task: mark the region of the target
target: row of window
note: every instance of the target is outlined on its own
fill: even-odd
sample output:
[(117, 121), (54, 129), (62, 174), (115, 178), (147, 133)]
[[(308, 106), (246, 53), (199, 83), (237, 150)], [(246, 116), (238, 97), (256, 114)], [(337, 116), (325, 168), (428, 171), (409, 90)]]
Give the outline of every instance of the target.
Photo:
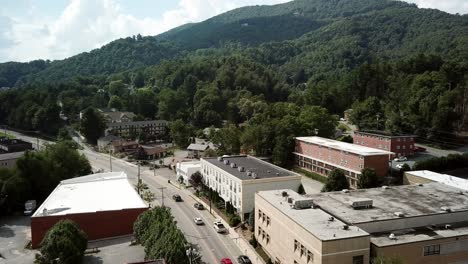
[(271, 222), (269, 221), (271, 221), (269, 216), (268, 216), (260, 210), (258, 210), (258, 218), (263, 221), (262, 222), (263, 224), (266, 220), (266, 226), (269, 226)]
[(260, 226), (258, 229), (258, 233), (257, 237), (260, 239), (261, 238), (262, 240), (266, 240), (266, 244), (269, 244), (270, 240), (270, 238), (269, 234), (266, 233), (265, 230), (263, 230)]
[(440, 244), (436, 245), (434, 245), (424, 246), (424, 256), (437, 255), (441, 254), (440, 253)]
[[(305, 257), (306, 259), (306, 263), (311, 263), (314, 261), (314, 257), (313, 253), (309, 250), (297, 240), (294, 240), (294, 252), (297, 252), (301, 258)], [(297, 263), (296, 260), (295, 263)]]

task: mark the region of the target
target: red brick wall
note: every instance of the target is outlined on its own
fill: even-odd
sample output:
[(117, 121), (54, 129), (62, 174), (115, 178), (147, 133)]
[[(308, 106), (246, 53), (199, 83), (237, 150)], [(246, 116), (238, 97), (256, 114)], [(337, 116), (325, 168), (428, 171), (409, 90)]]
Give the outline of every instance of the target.
[(380, 177), (384, 177), (388, 174), (389, 166), (389, 161), (388, 156), (369, 156), (365, 158), (364, 167), (367, 168), (371, 168), (375, 170), (377, 175)]
[(360, 134), (359, 132), (355, 132), (353, 136), (353, 140), (354, 144), (380, 149), (393, 152), (398, 156), (409, 156), (414, 154), (414, 137), (389, 137), (377, 136), (365, 134)]
[(36, 217), (32, 217), (31, 222), (32, 247), (37, 248), (48, 230), (56, 223), (60, 220), (69, 219), (77, 223), (80, 227), (87, 235), (89, 240), (93, 240), (131, 234), (133, 233), (133, 224), (140, 214), (147, 210), (147, 208), (139, 208), (137, 209), (129, 209), (114, 211), (106, 211), (91, 213), (74, 214), (54, 216)]

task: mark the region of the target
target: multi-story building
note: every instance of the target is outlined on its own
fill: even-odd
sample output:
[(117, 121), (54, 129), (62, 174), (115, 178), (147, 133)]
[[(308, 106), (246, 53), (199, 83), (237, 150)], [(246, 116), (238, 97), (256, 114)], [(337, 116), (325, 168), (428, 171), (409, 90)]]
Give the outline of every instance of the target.
[(353, 143), (359, 145), (375, 148), (392, 152), (398, 157), (403, 156), (410, 156), (414, 154), (415, 150), (415, 144), (414, 146), (416, 136), (412, 135), (405, 135), (393, 134), (382, 131), (354, 131), (353, 139)]
[(165, 135), (167, 130), (168, 122), (164, 120), (150, 120), (148, 121), (137, 121), (119, 122), (115, 122), (107, 123), (106, 135), (112, 134), (123, 137), (137, 137), (140, 133), (144, 133), (147, 135), (160, 136)]
[(190, 179), (193, 174), (200, 171), (201, 166), (200, 161), (186, 161), (184, 162), (177, 162), (176, 167), (176, 172), (178, 181), (187, 185)]
[(255, 234), (258, 242), (276, 263), (289, 264), (358, 264), (369, 263), (370, 259), (378, 257), (400, 259), (403, 263), (420, 264), (465, 263), (468, 258), (468, 202), (468, 192), (454, 187), (439, 183), (385, 187), (342, 192), (333, 192), (311, 195), (300, 195), (290, 190), (265, 191), (257, 192), (255, 198)]
[(374, 169), (376, 173), (379, 177), (383, 177), (388, 174), (389, 166), (389, 160), (392, 153), (388, 151), (356, 145), (348, 143), (319, 137), (314, 136), (312, 137), (300, 137), (296, 138), (296, 145), (294, 153), (296, 165), (305, 169), (322, 175), (327, 176), (330, 171), (336, 168), (343, 170), (352, 188), (356, 188), (362, 169), (367, 168)]
[(301, 183), (301, 176), (295, 173), (279, 167), (267, 162), (251, 156), (241, 155), (237, 156), (226, 156), (215, 158), (201, 158), (201, 170), (206, 186), (217, 192), (224, 201), (231, 203), (243, 220), (250, 214), (253, 209), (255, 192), (263, 190), (271, 190), (287, 188), (297, 190)]
[(12, 139), (1, 137), (0, 138), (0, 153), (5, 153), (22, 152), (28, 150), (33, 150), (32, 143), (28, 142), (18, 139)]

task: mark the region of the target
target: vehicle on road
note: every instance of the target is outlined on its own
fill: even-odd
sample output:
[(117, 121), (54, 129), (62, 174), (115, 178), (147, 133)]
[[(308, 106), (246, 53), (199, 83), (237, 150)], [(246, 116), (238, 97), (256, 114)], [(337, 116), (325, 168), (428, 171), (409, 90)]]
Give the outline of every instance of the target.
[(36, 200), (29, 200), (25, 202), (25, 206), (24, 215), (31, 215), (34, 211), (36, 208)]
[(214, 229), (215, 229), (217, 233), (222, 233), (226, 232), (226, 228), (225, 227), (221, 222), (222, 221), (217, 220), (219, 221), (215, 221), (214, 224)]
[(180, 195), (176, 194), (175, 193), (172, 197), (174, 201), (178, 202), (182, 202), (182, 199)]
[(223, 264), (233, 264), (231, 260), (232, 259), (226, 258), (222, 258), (220, 263)]
[(203, 225), (204, 224), (203, 220), (199, 217), (194, 217), (193, 220), (194, 221), (196, 225)]
[(204, 208), (203, 204), (199, 203), (195, 203), (194, 206), (195, 208), (199, 210), (203, 210)]
[(406, 163), (400, 163), (402, 164), (397, 164), (396, 167), (398, 169), (402, 169), (403, 167)]
[(240, 255), (237, 259), (240, 264), (252, 264), (252, 263), (248, 257), (244, 255)]
[(398, 157), (394, 159), (394, 161), (399, 162), (407, 161), (407, 157), (403, 156), (399, 157)]

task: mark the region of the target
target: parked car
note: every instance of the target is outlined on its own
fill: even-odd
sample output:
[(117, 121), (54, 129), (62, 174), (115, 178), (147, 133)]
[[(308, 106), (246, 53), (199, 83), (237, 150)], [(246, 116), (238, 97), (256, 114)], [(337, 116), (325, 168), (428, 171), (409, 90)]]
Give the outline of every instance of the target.
[(203, 225), (204, 224), (203, 220), (199, 217), (194, 217), (193, 220), (194, 221), (196, 225)]
[(183, 201), (182, 200), (181, 196), (177, 194), (174, 194), (172, 197), (174, 201), (179, 202)]
[(396, 167), (398, 169), (402, 169), (403, 167), (406, 163), (400, 163), (402, 164), (397, 164)]
[(399, 162), (407, 161), (407, 157), (403, 156), (399, 157), (398, 157), (394, 159), (394, 161)]
[(214, 229), (215, 229), (217, 233), (222, 233), (226, 232), (226, 228), (225, 227), (221, 222), (222, 221), (217, 220), (219, 221), (215, 221), (214, 224)]
[(252, 263), (248, 257), (244, 255), (240, 255), (237, 259), (240, 264), (252, 264)]
[(194, 206), (195, 208), (199, 210), (203, 210), (204, 208), (203, 204), (199, 203), (195, 203)]
[(223, 264), (233, 264), (231, 260), (228, 258), (222, 258), (220, 263)]

